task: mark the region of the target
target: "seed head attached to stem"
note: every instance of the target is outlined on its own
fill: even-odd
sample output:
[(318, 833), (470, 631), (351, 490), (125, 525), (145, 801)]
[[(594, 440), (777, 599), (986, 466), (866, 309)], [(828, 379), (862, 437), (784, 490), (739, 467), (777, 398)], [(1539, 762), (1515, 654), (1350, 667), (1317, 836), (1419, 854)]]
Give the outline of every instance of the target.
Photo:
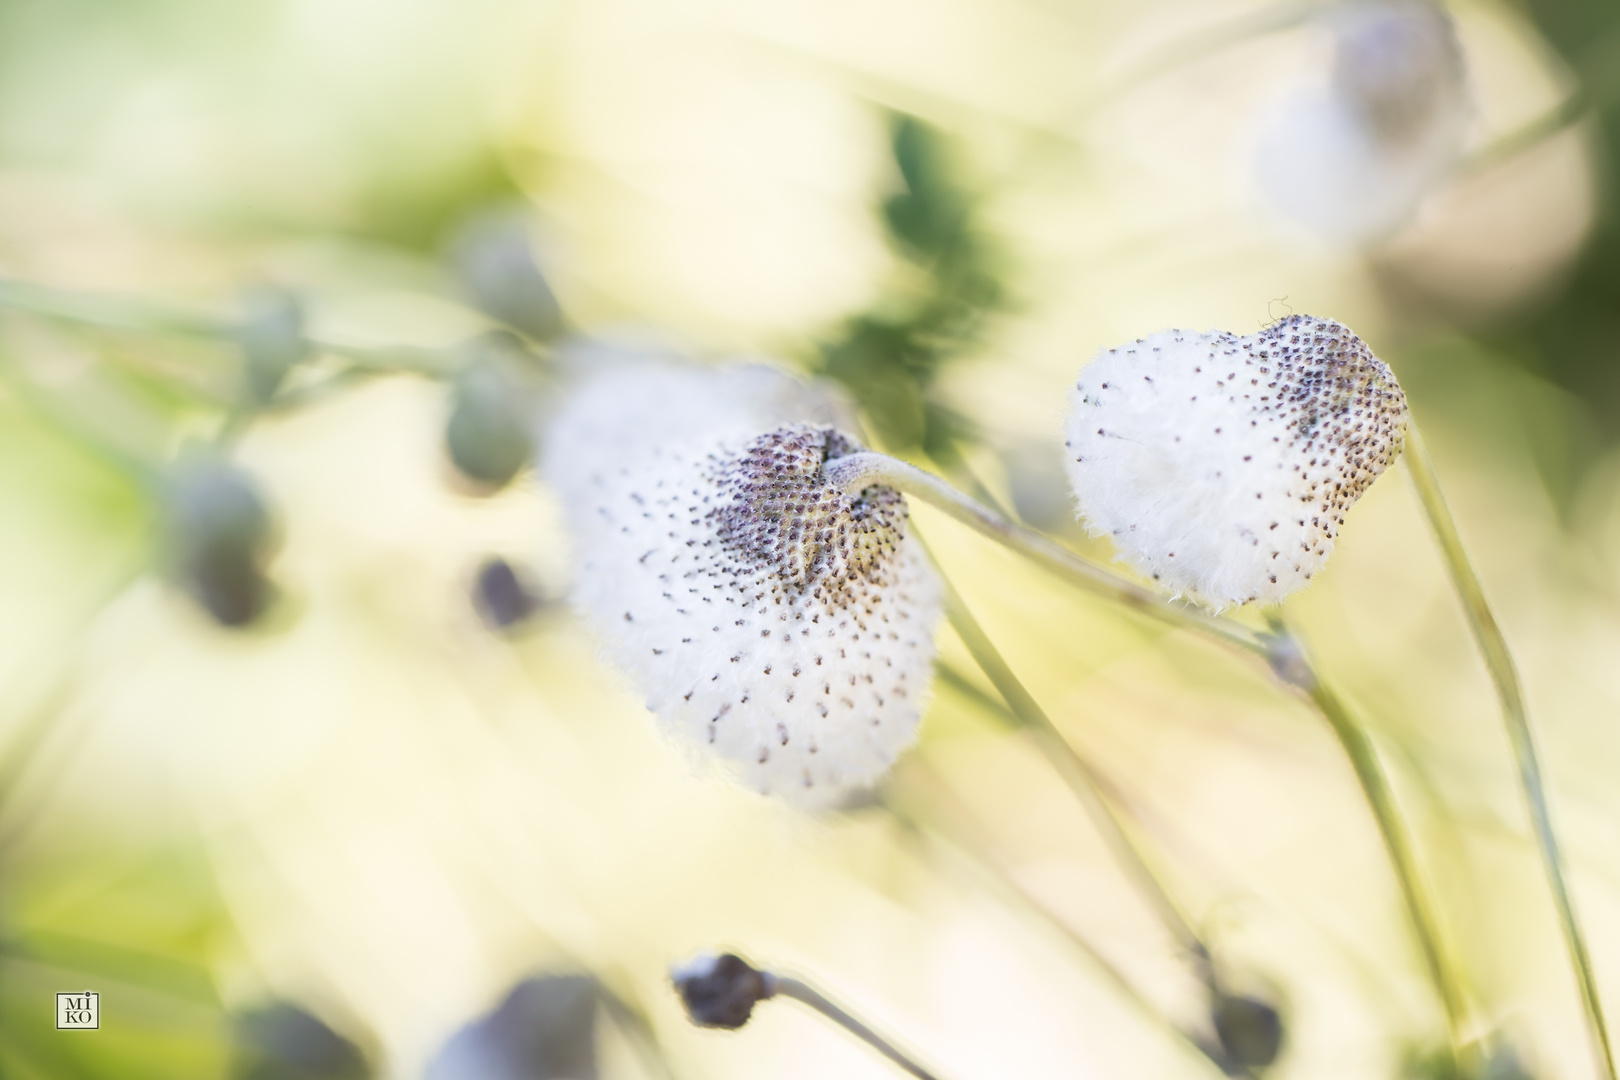
[(820, 806), (879, 778), (913, 738), (929, 693), (941, 601), (938, 579), (919, 544), (908, 535), (908, 509), (900, 493), (879, 484), (848, 493), (823, 474), (827, 463), (861, 449), (851, 438), (828, 426), (793, 423), (761, 433), (668, 441), (580, 483), (576, 475), (560, 483), (581, 560), (574, 600), (617, 666), (632, 677), (664, 724), (699, 749), (730, 763), (759, 790)]
[(1066, 468), (1088, 528), (1111, 537), (1124, 557), (1167, 588), (1218, 609), (1252, 601), (1274, 603), (1307, 583), (1326, 562), (1348, 509), (1401, 451), (1407, 412), (1405, 397), (1389, 369), (1346, 326), (1328, 319), (1294, 315), (1253, 336), (1168, 331), (1101, 353), (1082, 373), (1071, 395), (1071, 413), (1066, 426)]

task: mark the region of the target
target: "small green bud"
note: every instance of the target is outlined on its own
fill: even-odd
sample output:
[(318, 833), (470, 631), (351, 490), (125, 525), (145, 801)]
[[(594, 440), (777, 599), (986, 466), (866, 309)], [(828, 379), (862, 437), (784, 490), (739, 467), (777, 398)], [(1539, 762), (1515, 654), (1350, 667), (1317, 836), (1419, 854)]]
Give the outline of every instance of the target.
[(272, 539), (272, 518), (251, 476), (226, 462), (202, 461), (181, 465), (171, 476), (168, 493), (168, 521), (174, 572), (181, 585), (223, 626), (238, 627), (251, 623), (268, 604), (273, 592), (262, 570)]
[(451, 260), (455, 274), (473, 305), (485, 314), (539, 341), (555, 338), (562, 330), (562, 313), (552, 289), (538, 265), (525, 221), (520, 214), (495, 212), (477, 217), (463, 229), (451, 246)]
[(305, 318), (302, 304), (295, 295), (274, 286), (259, 286), (248, 291), (244, 297), (244, 317), (235, 337), (243, 355), (247, 398), (256, 405), (263, 405), (272, 399), (293, 367), (308, 357), (309, 345), (305, 335)]
[(474, 354), (453, 379), (451, 412), (446, 429), (446, 445), (450, 459), (462, 476), (491, 491), (505, 487), (529, 462), (533, 453), (532, 387), (520, 363), (521, 351), (508, 342), (492, 335), (476, 344)]

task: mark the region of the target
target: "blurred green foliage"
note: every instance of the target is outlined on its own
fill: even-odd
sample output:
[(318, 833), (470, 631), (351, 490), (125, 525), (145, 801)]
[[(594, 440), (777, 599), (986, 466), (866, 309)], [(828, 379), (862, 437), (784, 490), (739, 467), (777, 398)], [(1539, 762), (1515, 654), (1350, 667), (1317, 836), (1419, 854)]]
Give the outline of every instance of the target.
[(950, 139), (940, 130), (911, 115), (890, 114), (890, 150), (904, 188), (882, 200), (881, 218), (892, 246), (907, 264), (903, 281), (875, 300), (869, 309), (850, 318), (820, 347), (819, 372), (847, 386), (863, 407), (879, 438), (892, 450), (918, 448), (942, 463), (956, 460), (956, 443), (973, 435), (971, 422), (939, 400), (935, 387), (947, 363), (970, 352), (980, 340), (988, 321), (1005, 303), (999, 252), (973, 219), (974, 197), (963, 177)]
[[(1620, 205), (1620, 162), (1614, 157), (1620, 146), (1620, 9), (1607, 0), (1531, 0), (1524, 6), (1552, 45), (1559, 50), (1582, 82), (1577, 100), (1592, 110), (1597, 131), (1600, 220), (1567, 283), (1535, 310), (1486, 335), (1518, 363), (1566, 388), (1579, 402), (1578, 410), (1589, 415), (1607, 446), (1620, 445), (1620, 220), (1613, 210)], [(1554, 483), (1554, 492), (1570, 487)], [(1579, 462), (1574, 473), (1585, 474)]]

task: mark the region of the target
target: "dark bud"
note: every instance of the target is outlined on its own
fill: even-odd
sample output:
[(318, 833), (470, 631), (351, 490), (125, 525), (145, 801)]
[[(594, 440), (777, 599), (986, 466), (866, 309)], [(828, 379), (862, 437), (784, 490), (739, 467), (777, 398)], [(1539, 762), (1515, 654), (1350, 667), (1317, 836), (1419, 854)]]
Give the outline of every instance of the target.
[(698, 1026), (731, 1029), (741, 1028), (750, 1018), (754, 1005), (775, 995), (775, 980), (769, 973), (758, 970), (736, 955), (728, 953), (717, 955), (707, 954), (699, 956), (672, 970), (671, 978), (691, 1021)]
[(597, 1080), (596, 1017), (599, 991), (593, 979), (578, 975), (532, 978), (519, 983), (493, 1012), (467, 1025), (448, 1040), (426, 1069), (425, 1080)]
[(524, 622), (531, 617), (540, 605), (539, 599), (512, 565), (501, 557), (490, 557), (480, 566), (475, 583), (473, 597), (475, 607), (490, 629), (505, 630)]
[(243, 355), (248, 400), (262, 406), (272, 399), (291, 369), (307, 357), (310, 347), (305, 336), (305, 319), (302, 305), (295, 295), (274, 286), (260, 286), (245, 294), (243, 321), (237, 331), (237, 341)]
[(523, 362), (525, 355), (517, 343), (493, 335), (476, 343), (471, 358), (453, 378), (451, 411), (446, 430), (446, 444), (450, 460), (464, 477), (491, 491), (505, 487), (530, 460), (533, 451), (531, 383)]
[(267, 606), (273, 592), (263, 572), (272, 537), (272, 518), (250, 474), (223, 461), (196, 461), (179, 466), (171, 476), (168, 494), (168, 520), (173, 568), (178, 580), (220, 624), (234, 628), (250, 624)]
[(1275, 1007), (1259, 999), (1217, 991), (1212, 1010), (1212, 1020), (1222, 1048), (1230, 1061), (1243, 1069), (1264, 1070), (1276, 1061), (1282, 1045), (1283, 1028), (1281, 1015)]
[(275, 1003), (235, 1018), (231, 1080), (366, 1080), (373, 1075), (364, 1051), (313, 1015), (291, 1003)]
[(484, 313), (536, 340), (548, 340), (557, 336), (563, 327), (559, 304), (536, 260), (527, 225), (520, 212), (495, 212), (478, 217), (464, 227), (451, 246), (450, 258), (457, 279), (474, 306)]

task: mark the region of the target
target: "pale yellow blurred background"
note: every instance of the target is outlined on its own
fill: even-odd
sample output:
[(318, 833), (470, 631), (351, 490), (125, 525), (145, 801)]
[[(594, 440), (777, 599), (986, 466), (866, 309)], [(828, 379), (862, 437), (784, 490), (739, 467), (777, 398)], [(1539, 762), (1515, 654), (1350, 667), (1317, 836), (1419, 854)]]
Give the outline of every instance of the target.
[[(657, 339), (703, 358), (758, 356), (806, 372), (848, 319), (916, 291), (917, 266), (886, 236), (877, 207), (905, 184), (890, 153), (891, 115), (905, 112), (942, 133), (1005, 296), (936, 375), (926, 400), (972, 422), (953, 467), (1040, 527), (1107, 561), (1073, 523), (1057, 457), (1066, 388), (1097, 349), (1171, 326), (1250, 333), (1290, 310), (1350, 324), (1401, 377), (1526, 681), (1602, 992), (1620, 1005), (1620, 429), (1610, 225), (1613, 183), (1600, 100), (1580, 66), (1602, 4), (1450, 3), (1472, 88), (1463, 162), (1393, 235), (1353, 247), (1317, 238), (1273, 215), (1252, 182), (1252, 146), (1276, 101), (1325, 79), (1333, 47), (1319, 4), (920, 0), (253, 0), (243, 3), (10, 0), (0, 10), (0, 276), (87, 299), (230, 317), (244, 283), (273, 281), (303, 297), (314, 339), (446, 350), (490, 325), (459, 289), (445, 255), (460, 223), (489, 206), (523, 215), (571, 332)], [(914, 835), (879, 804), (812, 818), (692, 768), (565, 608), (570, 563), (553, 498), (531, 474), (487, 497), (458, 482), (444, 456), (445, 386), (415, 374), (387, 374), (252, 421), (234, 447), (276, 514), (275, 604), (253, 628), (223, 629), (162, 576), (155, 502), (92, 445), (157, 465), (220, 427), (238, 359), (230, 346), (187, 334), (82, 324), (6, 307), (0, 299), (0, 1076), (224, 1077), (240, 1072), (231, 1018), (278, 999), (297, 1003), (365, 1051), (375, 1076), (420, 1077), (446, 1040), (530, 975), (590, 970), (644, 1010), (679, 1077), (886, 1077), (890, 1066), (808, 1012), (778, 1001), (735, 1034), (692, 1029), (666, 982), (670, 962), (722, 945), (805, 974), (954, 1078), (1218, 1076), (1155, 1016), (1207, 1028), (1207, 1007), (1182, 958), (1033, 744), (946, 682), (886, 794), (927, 826)], [(1322, 722), (1246, 661), (1084, 597), (921, 506), (920, 529), (1001, 650), (1067, 734), (1121, 784), (1138, 834), (1228, 966), (1284, 1008), (1283, 1078), (1394, 1077), (1445, 1037), (1384, 853), (1351, 773)], [(1492, 692), (1402, 468), (1394, 468), (1351, 515), (1329, 570), (1286, 607), (1323, 669), (1364, 717), (1395, 779), (1481, 1025), (1536, 1077), (1596, 1076)], [(517, 634), (492, 634), (468, 599), (480, 562), (496, 554), (525, 570), (547, 603)], [(100, 1040), (49, 1029), (52, 995), (89, 986), (103, 994)], [(622, 1025), (602, 1021), (601, 1076), (655, 1076)], [(1500, 141), (1587, 92), (1597, 108), (1500, 155)], [(1151, 1006), (1137, 1006), (1029, 900), (1124, 972)], [(994, 696), (948, 629), (942, 661)]]

